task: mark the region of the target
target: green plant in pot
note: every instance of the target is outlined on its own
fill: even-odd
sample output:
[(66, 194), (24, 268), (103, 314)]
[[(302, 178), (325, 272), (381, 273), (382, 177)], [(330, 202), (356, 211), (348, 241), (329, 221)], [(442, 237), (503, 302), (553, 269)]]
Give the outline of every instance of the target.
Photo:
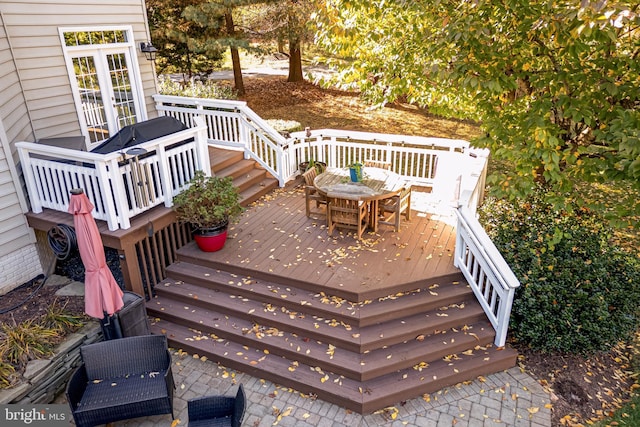
[(201, 171), (197, 171), (189, 183), (189, 187), (173, 198), (174, 210), (179, 221), (190, 223), (194, 230), (194, 238), (201, 250), (209, 252), (222, 249), (226, 238), (229, 221), (240, 215), (243, 209), (239, 202), (239, 194), (232, 181), (232, 177), (208, 177)]
[(350, 174), (350, 178), (352, 182), (361, 182), (363, 178), (363, 164), (358, 162), (349, 165)]

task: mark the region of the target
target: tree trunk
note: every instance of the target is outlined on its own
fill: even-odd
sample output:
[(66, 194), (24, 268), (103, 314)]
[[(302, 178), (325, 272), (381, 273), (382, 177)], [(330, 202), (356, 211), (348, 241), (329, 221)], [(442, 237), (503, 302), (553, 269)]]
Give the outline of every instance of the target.
[[(238, 49), (235, 46), (230, 48), (233, 69), (235, 88), (239, 96), (243, 96), (245, 93)], [(231, 37), (235, 37), (235, 26), (233, 21), (233, 17), (231, 11), (228, 11), (225, 15), (226, 28), (227, 32)]]
[(304, 81), (304, 78), (302, 70), (301, 57), (301, 44), (299, 39), (295, 40), (290, 40), (289, 45), (289, 73), (287, 81), (290, 82), (300, 82)]

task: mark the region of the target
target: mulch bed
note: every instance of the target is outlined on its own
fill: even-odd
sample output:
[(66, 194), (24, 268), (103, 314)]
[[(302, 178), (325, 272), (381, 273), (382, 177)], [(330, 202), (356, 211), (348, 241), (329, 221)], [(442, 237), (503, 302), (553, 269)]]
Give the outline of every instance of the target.
[[(84, 297), (72, 296), (56, 296), (55, 293), (61, 287), (55, 286), (41, 286), (42, 280), (38, 280), (27, 283), (0, 297), (0, 311), (5, 313), (0, 313), (0, 323), (16, 324), (33, 319), (37, 319), (44, 315), (49, 307), (55, 302), (60, 306), (65, 307), (65, 310), (73, 314), (80, 315), (84, 315)], [(6, 312), (3, 311), (15, 306), (18, 306), (14, 310)]]
[(542, 354), (514, 344), (520, 354), (518, 362), (522, 369), (531, 374), (551, 394), (553, 426), (572, 426), (585, 424), (590, 420), (594, 421), (610, 415), (614, 410), (619, 408), (630, 398), (634, 383), (631, 355), (633, 351), (632, 347), (621, 344), (607, 352), (588, 357), (566, 354)]

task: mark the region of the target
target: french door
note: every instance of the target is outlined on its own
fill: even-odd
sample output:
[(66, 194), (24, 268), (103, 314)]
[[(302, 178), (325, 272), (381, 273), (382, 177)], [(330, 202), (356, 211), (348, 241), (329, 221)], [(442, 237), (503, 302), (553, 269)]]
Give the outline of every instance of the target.
[(82, 131), (87, 136), (91, 146), (95, 146), (117, 132), (123, 127), (146, 119), (146, 113), (142, 105), (139, 74), (137, 70), (137, 61), (132, 54), (136, 51), (133, 43), (126, 41), (129, 37), (126, 31), (111, 31), (64, 31), (65, 51)]

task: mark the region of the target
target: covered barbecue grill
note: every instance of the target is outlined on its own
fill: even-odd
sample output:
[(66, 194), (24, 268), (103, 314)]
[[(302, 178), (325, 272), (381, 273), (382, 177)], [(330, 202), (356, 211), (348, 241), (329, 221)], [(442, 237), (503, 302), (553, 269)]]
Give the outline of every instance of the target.
[(138, 144), (177, 132), (187, 129), (187, 126), (178, 120), (169, 116), (163, 116), (123, 127), (120, 131), (105, 141), (97, 147), (90, 151), (94, 153), (104, 154), (113, 152), (126, 150)]

